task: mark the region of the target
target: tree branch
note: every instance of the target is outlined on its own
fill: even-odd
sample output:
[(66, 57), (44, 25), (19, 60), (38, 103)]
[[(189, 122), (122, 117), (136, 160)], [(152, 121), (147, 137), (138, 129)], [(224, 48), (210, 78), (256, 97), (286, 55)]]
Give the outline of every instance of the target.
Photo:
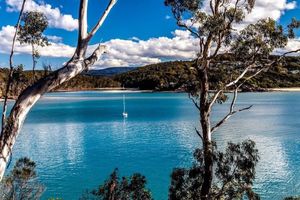
[[(251, 109), (253, 106), (253, 105), (238, 110), (234, 110), (234, 107), (236, 102), (238, 91), (242, 85), (259, 74), (263, 71), (270, 68), (271, 67), (282, 59), (289, 54), (294, 53), (296, 53), (300, 51), (300, 49), (299, 49), (291, 51), (287, 52), (286, 52), (274, 61), (266, 65), (260, 69), (250, 76), (246, 78), (245, 79), (244, 81), (237, 86), (234, 92), (234, 96), (232, 101), (230, 107), (229, 113), (212, 128), (211, 130), (212, 134), (214, 132), (224, 123), (232, 116), (237, 113), (240, 112)], [(251, 68), (251, 65), (244, 70), (238, 78), (231, 82), (226, 85), (225, 88), (235, 85), (240, 81)], [(216, 93), (215, 94), (209, 106), (210, 111), (213, 105), (216, 101), (218, 97), (224, 89), (220, 90)]]
[(79, 43), (83, 41), (87, 36), (87, 12), (88, 4), (88, 0), (82, 0), (80, 1), (79, 14), (79, 30), (78, 41)]
[(99, 60), (100, 56), (104, 53), (105, 53), (107, 49), (108, 48), (104, 45), (99, 44), (97, 48), (94, 51), (92, 55), (84, 60), (84, 61), (86, 65), (86, 69), (87, 69), (91, 66), (98, 60)]
[(195, 130), (197, 134), (200, 138), (203, 142), (203, 137), (197, 128), (195, 128)]
[(3, 107), (2, 115), (2, 119), (1, 136), (6, 123), (6, 119), (7, 105), (9, 91), (12, 83), (12, 79), (14, 68), (13, 63), (13, 59), (15, 43), (17, 38), (18, 31), (20, 27), (20, 24), (24, 9), (26, 1), (27, 0), (23, 0), (22, 6), (20, 11), (18, 19), (15, 33), (13, 38), (11, 51), (9, 59), (10, 68), (5, 93)]
[(107, 7), (103, 14), (100, 18), (97, 23), (88, 35), (87, 38), (88, 42), (91, 39), (102, 25), (110, 12), (113, 7), (117, 2), (117, 0), (110, 0), (110, 2)]
[(230, 112), (221, 120), (211, 129), (211, 133), (215, 132), (217, 129), (231, 117), (235, 114), (239, 112), (240, 112), (251, 109), (253, 106), (254, 105), (252, 105), (238, 110), (236, 110), (232, 112)]
[(195, 31), (190, 27), (185, 24), (186, 23), (181, 22), (181, 20), (179, 19), (177, 19), (177, 24), (178, 26), (186, 29), (191, 33), (198, 38), (200, 38), (200, 37), (199, 33)]
[(229, 87), (230, 87), (237, 84), (246, 74), (253, 66), (254, 68), (254, 63), (251, 64), (243, 70), (243, 71), (235, 80), (230, 82), (227, 84), (221, 89), (216, 92), (209, 105), (209, 111), (211, 111), (212, 107), (215, 103), (221, 93)]
[[(97, 61), (101, 55), (106, 49), (106, 47), (102, 45), (98, 46), (90, 57), (85, 58), (85, 52), (89, 43), (86, 40), (81, 42), (80, 38), (84, 35), (85, 28), (83, 27), (86, 19), (84, 16), (86, 13), (87, 0), (81, 0), (80, 3), (81, 7), (80, 12), (82, 12), (79, 22), (81, 24), (81, 28), (78, 34), (79, 35), (78, 44), (75, 52), (73, 57), (61, 68), (53, 72), (47, 76), (39, 80), (32, 85), (26, 88), (20, 95), (16, 101), (10, 113), (9, 117), (0, 137), (0, 182), (3, 177), (12, 149), (16, 141), (17, 136), (19, 133), (29, 111), (36, 103), (45, 93), (50, 91), (79, 74)], [(106, 18), (104, 16), (103, 20)]]
[(190, 93), (188, 95), (190, 100), (192, 101), (197, 109), (200, 110), (200, 107), (194, 98), (192, 97)]

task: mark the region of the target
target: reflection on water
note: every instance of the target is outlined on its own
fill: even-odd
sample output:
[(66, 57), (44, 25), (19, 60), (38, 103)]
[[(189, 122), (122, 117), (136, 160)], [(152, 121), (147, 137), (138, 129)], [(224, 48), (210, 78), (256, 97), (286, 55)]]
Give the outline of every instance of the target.
[[(92, 92), (71, 93), (52, 93), (42, 99), (30, 113), (14, 150), (13, 161), (22, 156), (28, 156), (37, 162), (39, 176), (47, 187), (47, 191), (43, 198), (56, 197), (61, 197), (65, 199), (77, 199), (84, 189), (97, 187), (117, 166), (122, 175), (129, 175), (135, 172), (140, 172), (148, 178), (149, 187), (157, 200), (167, 199), (168, 186), (170, 181), (169, 177), (173, 167), (181, 167), (190, 166), (193, 160), (193, 150), (201, 144), (194, 128), (198, 125), (198, 114), (186, 94), (154, 93), (126, 93), (126, 111), (130, 114), (126, 120), (123, 116), (122, 94), (118, 93)], [(300, 114), (300, 93), (247, 93), (239, 95), (239, 107), (255, 104), (252, 110), (237, 114), (213, 136), (218, 143), (220, 149), (224, 148), (226, 143), (230, 141), (237, 142), (250, 138), (256, 142), (259, 149), (261, 159), (257, 168), (257, 176), (255, 187), (264, 199), (281, 199), (285, 196), (300, 194), (300, 174), (299, 170), (300, 160), (300, 138), (299, 134)], [(223, 105), (219, 105), (214, 108), (213, 121), (216, 122), (227, 112), (227, 108)]]

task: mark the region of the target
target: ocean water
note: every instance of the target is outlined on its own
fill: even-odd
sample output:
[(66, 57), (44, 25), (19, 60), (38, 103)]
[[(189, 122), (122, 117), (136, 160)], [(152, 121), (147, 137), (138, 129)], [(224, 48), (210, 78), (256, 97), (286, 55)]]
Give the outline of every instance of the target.
[[(190, 166), (193, 161), (192, 156), (194, 149), (201, 146), (200, 141), (193, 129), (198, 126), (198, 113), (186, 95), (182, 93), (126, 93), (126, 106), (129, 117), (125, 121), (122, 116), (122, 93), (110, 92), (67, 92), (65, 93), (51, 93), (42, 98), (32, 110), (29, 115), (13, 150), (12, 166), (17, 158), (25, 156), (29, 157), (36, 162), (39, 177), (47, 189), (42, 198), (58, 197), (68, 200), (78, 199), (84, 190), (95, 188), (107, 178), (114, 168), (118, 168), (121, 175), (130, 175), (135, 172), (139, 172), (146, 176), (148, 181), (148, 186), (156, 200), (167, 200), (171, 172), (174, 167), (183, 167)], [(238, 102), (238, 107), (254, 105), (252, 109), (236, 115), (213, 135), (221, 149), (229, 141), (238, 142), (247, 139), (255, 140), (260, 153), (260, 161), (257, 167), (257, 176), (255, 184), (256, 191), (261, 195), (262, 199), (281, 199), (286, 196), (300, 194), (300, 93), (244, 93), (239, 95)], [(213, 121), (215, 122), (223, 116), (228, 111), (228, 104), (216, 106), (213, 111)]]

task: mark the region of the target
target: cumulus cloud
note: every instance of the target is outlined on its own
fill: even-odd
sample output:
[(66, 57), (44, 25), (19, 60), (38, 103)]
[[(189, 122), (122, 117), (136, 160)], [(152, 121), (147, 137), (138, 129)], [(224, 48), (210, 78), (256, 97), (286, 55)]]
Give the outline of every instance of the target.
[[(42, 56), (57, 57), (71, 57), (74, 52), (75, 48), (61, 43), (50, 42), (51, 44), (52, 45), (43, 48), (39, 48), (40, 53)], [(1, 28), (0, 33), (0, 39), (1, 37), (0, 44), (0, 53), (7, 54), (9, 54), (11, 49), (12, 42), (14, 33), (15, 33), (15, 27), (11, 26), (8, 25)], [(28, 45), (22, 45), (21, 46), (19, 42), (16, 43), (16, 47), (15, 49), (16, 53), (31, 54), (31, 47)], [(58, 39), (59, 37), (54, 36), (50, 36), (50, 37)]]
[[(247, 14), (246, 13), (245, 19), (242, 24), (235, 24), (234, 27), (238, 30), (239, 30), (243, 29), (246, 25), (257, 22), (258, 20), (267, 18), (271, 18), (275, 20), (279, 20), (281, 16), (286, 12), (284, 11), (295, 9), (297, 5), (297, 2), (295, 1), (288, 2), (288, 0), (256, 0), (254, 8), (251, 13)], [(209, 13), (211, 12), (209, 4), (210, 0), (206, 0), (203, 2), (203, 6), (202, 10), (205, 12)], [(234, 4), (235, 0), (229, 0)]]
[(236, 27), (237, 29), (241, 29), (245, 27), (247, 25), (251, 23), (254, 23), (261, 19), (267, 18), (271, 18), (277, 21), (287, 10), (291, 10), (296, 8), (296, 1), (288, 2), (286, 1), (288, 0), (256, 0), (255, 6), (251, 13), (247, 14), (243, 23), (244, 24), (237, 25)]
[[(142, 66), (147, 64), (151, 64), (160, 62), (164, 60), (188, 60), (192, 59), (196, 57), (197, 45), (197, 40), (191, 36), (191, 34), (187, 31), (177, 30), (173, 32), (173, 38), (163, 37), (155, 38), (151, 38), (147, 40), (127, 40), (115, 39), (108, 41), (104, 43), (108, 48), (108, 53), (101, 60), (97, 62), (95, 66), (103, 68), (106, 67), (129, 66)], [(89, 49), (90, 49), (90, 53), (96, 47), (92, 45)]]
[[(193, 38), (188, 31), (176, 30), (173, 33), (173, 37), (167, 37), (151, 38), (147, 40), (141, 40), (137, 38), (133, 38), (129, 40), (113, 39), (103, 43), (108, 47), (107, 53), (102, 56), (100, 60), (96, 62), (93, 68), (123, 67), (132, 66), (143, 66), (169, 60), (190, 60), (196, 57), (196, 53), (198, 49), (198, 43), (197, 39)], [(73, 54), (76, 48), (59, 42), (51, 42), (51, 46), (44, 47), (39, 49), (41, 56), (54, 57), (70, 58)], [(15, 29), (13, 26), (4, 26), (0, 31), (0, 53), (8, 54), (10, 51), (12, 39)], [(300, 38), (289, 41), (289, 42), (285, 49), (278, 49), (273, 53), (277, 54), (281, 54), (284, 52), (295, 49), (300, 48)], [(16, 53), (29, 54), (31, 53), (31, 47), (28, 45), (21, 45), (17, 42), (16, 49)], [(91, 45), (88, 49), (88, 54), (91, 54), (98, 45)], [(49, 36), (55, 40), (57, 36)]]
[[(31, 0), (27, 0), (25, 6), (25, 11), (29, 11), (36, 10), (41, 12), (45, 14), (48, 19), (49, 23), (49, 26), (54, 28), (58, 28), (70, 31), (76, 30), (78, 27), (78, 20), (73, 18), (71, 15), (67, 14), (62, 14), (59, 8), (55, 8), (53, 7), (49, 4), (44, 3), (43, 1), (39, 1), (39, 3), (34, 2), (36, 1)], [(13, 12), (18, 11), (21, 9), (22, 1), (18, 0), (6, 0), (7, 8), (6, 10), (9, 12)]]
[(49, 41), (54, 42), (62, 42), (63, 40), (63, 38), (58, 36), (50, 35), (46, 35), (46, 37), (47, 37)]
[[(198, 50), (198, 41), (187, 31), (179, 30), (175, 30), (172, 37), (165, 37), (151, 38), (147, 40), (142, 40), (136, 37), (133, 37), (129, 39), (112, 39), (103, 43), (108, 47), (108, 52), (96, 63), (94, 68), (100, 68), (130, 66), (141, 66), (169, 60), (190, 60), (196, 57), (196, 53)], [(253, 13), (246, 16), (246, 24), (251, 23), (266, 17), (271, 17), (278, 20), (283, 13), (287, 10), (295, 8), (296, 4), (294, 1), (289, 3), (285, 0), (256, 0), (257, 4), (253, 11)], [(62, 43), (62, 38), (55, 36), (47, 36), (51, 41), (51, 46), (40, 48), (40, 52), (41, 56), (70, 58), (76, 49), (76, 48)], [(5, 26), (0, 29), (0, 53), (8, 54), (10, 52), (12, 37), (14, 33), (15, 29), (13, 26)], [(289, 42), (285, 49), (277, 49), (274, 53), (279, 54), (293, 49), (300, 48), (300, 38), (289, 41)], [(17, 53), (31, 54), (31, 50), (30, 46), (17, 44), (16, 49)], [(92, 45), (88, 47), (88, 52), (90, 55), (97, 45)], [(5, 0), (15, 6), (12, 2), (18, 2), (18, 0)], [(48, 7), (44, 4), (38, 4), (31, 2), (34, 4), (43, 7)], [(59, 14), (57, 18), (63, 16), (57, 8)], [(12, 6), (9, 9), (19, 9)], [(54, 9), (49, 4), (50, 10)]]
[(251, 13), (247, 15), (245, 21), (251, 23), (257, 21), (257, 20), (269, 17), (275, 19), (273, 20), (278, 20), (281, 16), (286, 10), (290, 10), (296, 8), (296, 1), (288, 2), (286, 1), (288, 0), (257, 0), (254, 8), (252, 12)]
[[(179, 60), (177, 59), (188, 60), (196, 57), (197, 40), (191, 36), (189, 32), (180, 30), (173, 31), (173, 37), (169, 38), (167, 37), (151, 38), (147, 40), (141, 40), (137, 38), (132, 38), (131, 40), (113, 39), (103, 43), (108, 47), (107, 53), (94, 66), (98, 68), (128, 66), (141, 66), (156, 63), (167, 60)], [(59, 42), (61, 38), (56, 36), (49, 36), (52, 40), (51, 45), (46, 47), (40, 48), (39, 49), (41, 56), (54, 57), (62, 57), (67, 58), (71, 57), (76, 48)], [(0, 53), (8, 54), (10, 51), (12, 41), (15, 30), (14, 26), (4, 26), (0, 31)], [(17, 42), (16, 49), (16, 53), (31, 54), (31, 47), (28, 45), (21, 45)], [(90, 55), (97, 45), (91, 45), (87, 51)]]
[[(274, 51), (274, 54), (279, 55), (281, 55), (286, 52), (293, 51), (299, 49), (300, 49), (300, 38), (294, 38), (296, 39), (292, 39), (288, 41), (288, 43), (285, 48), (277, 49)], [(288, 55), (296, 56), (299, 56), (299, 51), (298, 53), (293, 53)]]

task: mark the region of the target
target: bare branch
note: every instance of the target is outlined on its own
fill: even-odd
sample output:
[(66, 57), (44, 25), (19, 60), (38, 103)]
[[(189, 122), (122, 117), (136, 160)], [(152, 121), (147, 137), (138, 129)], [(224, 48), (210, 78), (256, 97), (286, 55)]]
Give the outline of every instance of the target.
[(215, 58), (218, 53), (220, 49), (222, 44), (222, 40), (224, 36), (223, 35), (221, 32), (219, 32), (218, 37), (217, 46), (214, 52), (209, 58), (210, 59)]
[(240, 112), (251, 109), (253, 106), (252, 104), (251, 106), (250, 106), (237, 110), (234, 111), (229, 113), (220, 121), (211, 129), (211, 133), (215, 132), (217, 129), (231, 117), (235, 114), (239, 112)]
[(289, 54), (296, 53), (300, 51), (300, 49), (296, 49), (298, 50), (294, 50), (286, 52), (283, 54), (278, 58), (274, 61), (268, 64), (267, 64), (260, 69), (250, 76), (245, 78), (243, 82), (238, 85), (238, 89), (239, 88), (244, 84), (251, 79), (255, 77), (265, 70), (268, 70), (270, 68)]
[(107, 7), (103, 14), (100, 18), (97, 23), (88, 35), (87, 40), (89, 41), (95, 34), (102, 25), (110, 12), (113, 7), (117, 2), (117, 0), (110, 0), (110, 2)]
[[(230, 107), (229, 113), (212, 128), (211, 130), (212, 134), (214, 132), (224, 123), (232, 116), (237, 113), (240, 112), (251, 109), (253, 105), (238, 110), (234, 110), (234, 107), (236, 102), (238, 91), (242, 85), (259, 74), (263, 71), (270, 68), (271, 67), (282, 59), (287, 55), (292, 53), (296, 53), (300, 51), (300, 49), (295, 50), (291, 51), (285, 53), (279, 57), (279, 58), (272, 62), (266, 65), (260, 69), (250, 76), (246, 78), (245, 79), (244, 81), (237, 86), (234, 92), (234, 96), (232, 101)], [(231, 82), (226, 85), (225, 88), (230, 86), (235, 85), (239, 82), (240, 78), (241, 80), (249, 70), (251, 67), (251, 65), (244, 70), (238, 78)], [(217, 99), (220, 94), (223, 90), (219, 90), (215, 95), (212, 100), (209, 106), (210, 111), (211, 109), (211, 108)]]
[(87, 69), (91, 66), (98, 60), (99, 60), (100, 56), (104, 53), (105, 53), (107, 49), (108, 48), (104, 45), (99, 44), (97, 48), (96, 48), (91, 56), (85, 59), (86, 69)]
[(1, 134), (2, 136), (2, 133), (6, 123), (5, 124), (6, 119), (7, 105), (9, 91), (12, 83), (12, 79), (14, 68), (13, 63), (13, 59), (15, 43), (17, 38), (17, 34), (20, 27), (20, 24), (24, 9), (26, 1), (27, 0), (23, 0), (22, 6), (20, 11), (14, 36), (13, 38), (11, 51), (9, 59), (10, 68), (8, 77), (8, 81), (7, 82), (5, 94), (3, 106), (2, 117), (2, 121)]
[[(209, 111), (211, 111), (212, 106), (213, 106), (221, 93), (229, 87), (230, 87), (237, 84), (246, 74), (253, 66), (254, 68), (254, 64), (252, 64), (250, 65), (244, 69), (244, 71), (233, 81), (227, 84), (221, 89), (216, 92), (210, 103), (209, 107)], [(241, 87), (240, 85), (239, 87)]]
[(195, 128), (195, 130), (197, 134), (201, 139), (203, 142), (203, 137), (197, 128)]
[[(289, 54), (296, 53), (298, 53), (300, 50), (300, 49), (296, 49), (296, 50), (289, 51), (284, 53), (284, 54), (281, 55), (283, 56), (280, 56), (280, 60), (281, 59)], [(278, 59), (278, 61), (279, 61), (279, 60)]]
[(181, 21), (180, 19), (175, 19), (177, 20), (177, 24), (178, 26), (186, 29), (191, 33), (198, 38), (200, 38), (200, 37), (199, 33), (195, 31), (189, 26), (182, 22)]
[(252, 65), (247, 66), (241, 74), (233, 81), (225, 85), (225, 89), (232, 86), (237, 84), (246, 74), (253, 66), (254, 68), (254, 64), (250, 64)]
[(211, 101), (209, 106), (208, 111), (211, 112), (212, 107), (217, 100), (219, 96), (223, 91), (224, 90), (218, 90), (214, 95)]
[(200, 107), (194, 98), (189, 94), (188, 93), (189, 98), (194, 104), (197, 109), (200, 110)]

